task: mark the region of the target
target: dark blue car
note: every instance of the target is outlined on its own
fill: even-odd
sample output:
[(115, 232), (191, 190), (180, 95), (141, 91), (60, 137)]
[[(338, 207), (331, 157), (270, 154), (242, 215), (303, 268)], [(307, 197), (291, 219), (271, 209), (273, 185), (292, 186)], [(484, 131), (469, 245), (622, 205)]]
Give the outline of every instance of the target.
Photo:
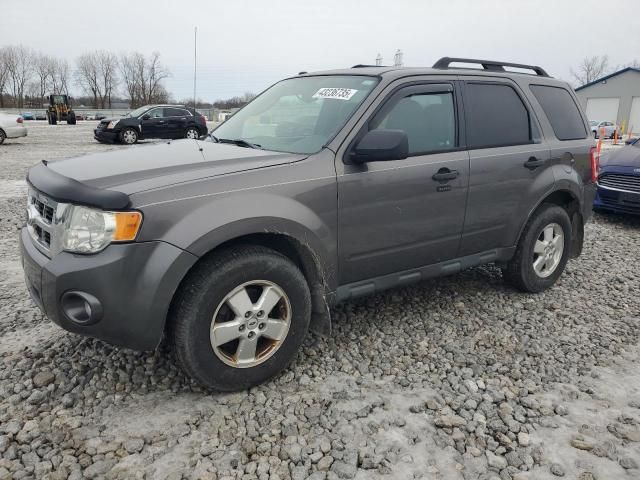
[(597, 194), (594, 201), (594, 208), (603, 210), (640, 215), (640, 138), (631, 143), (601, 159), (600, 168), (597, 184)]

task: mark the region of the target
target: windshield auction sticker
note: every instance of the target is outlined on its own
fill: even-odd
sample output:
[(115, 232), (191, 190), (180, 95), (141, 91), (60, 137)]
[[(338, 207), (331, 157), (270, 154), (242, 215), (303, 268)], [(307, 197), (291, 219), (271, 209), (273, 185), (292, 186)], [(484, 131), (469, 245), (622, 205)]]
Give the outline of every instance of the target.
[(330, 88), (322, 88), (317, 91), (313, 96), (313, 98), (323, 98), (330, 99), (347, 100), (351, 99), (358, 90), (354, 89), (342, 88), (338, 88), (332, 87)]

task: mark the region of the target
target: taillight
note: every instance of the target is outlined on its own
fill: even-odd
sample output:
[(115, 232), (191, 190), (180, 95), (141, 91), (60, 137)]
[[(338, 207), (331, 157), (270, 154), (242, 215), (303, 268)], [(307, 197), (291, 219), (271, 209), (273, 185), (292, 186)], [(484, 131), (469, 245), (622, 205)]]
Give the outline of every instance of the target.
[(23, 123), (23, 119), (22, 117), (18, 117), (16, 120), (17, 123), (21, 124)]
[(590, 149), (591, 171), (591, 181), (595, 183), (597, 181), (599, 173), (599, 153), (597, 147), (593, 147)]

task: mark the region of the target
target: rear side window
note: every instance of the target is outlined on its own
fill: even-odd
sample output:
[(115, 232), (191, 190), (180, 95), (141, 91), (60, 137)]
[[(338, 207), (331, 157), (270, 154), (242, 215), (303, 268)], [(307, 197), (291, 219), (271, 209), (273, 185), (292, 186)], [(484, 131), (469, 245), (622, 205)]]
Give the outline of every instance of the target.
[(166, 107), (164, 110), (164, 115), (167, 117), (181, 117), (185, 116), (190, 115), (187, 111), (182, 109), (176, 108)]
[(537, 85), (531, 85), (530, 88), (546, 115), (553, 129), (556, 136), (559, 140), (573, 140), (585, 138), (587, 133), (584, 126), (583, 120), (576, 104), (569, 92), (563, 88), (557, 87)]
[(466, 83), (465, 104), (468, 148), (484, 148), (525, 144), (531, 143), (531, 133), (529, 113), (518, 94), (511, 86), (502, 84), (474, 83)]

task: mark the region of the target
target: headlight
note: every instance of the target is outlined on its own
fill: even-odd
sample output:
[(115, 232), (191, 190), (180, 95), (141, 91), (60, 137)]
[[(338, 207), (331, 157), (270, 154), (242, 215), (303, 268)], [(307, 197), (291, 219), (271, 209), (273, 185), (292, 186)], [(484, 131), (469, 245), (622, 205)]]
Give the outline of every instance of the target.
[(134, 241), (142, 221), (142, 214), (136, 211), (124, 212), (108, 212), (86, 207), (72, 205), (66, 213), (64, 224), (64, 230), (62, 238), (62, 246), (64, 250), (76, 253), (96, 253), (104, 249), (112, 242)]
[(114, 120), (116, 121), (110, 121), (107, 126), (107, 129), (113, 129), (118, 124), (119, 120)]

